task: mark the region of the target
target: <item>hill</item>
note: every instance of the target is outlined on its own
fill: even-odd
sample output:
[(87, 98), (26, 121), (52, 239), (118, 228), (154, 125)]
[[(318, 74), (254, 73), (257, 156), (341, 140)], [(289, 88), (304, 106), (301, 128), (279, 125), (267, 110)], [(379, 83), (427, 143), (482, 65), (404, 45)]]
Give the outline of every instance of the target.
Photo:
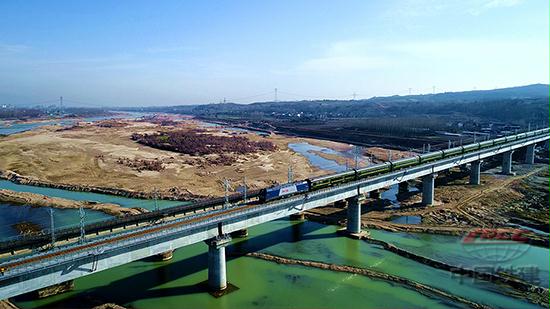
[(221, 118), (261, 119), (270, 118), (282, 119), (286, 118), (313, 119), (340, 118), (368, 118), (372, 117), (383, 118), (389, 117), (394, 118), (417, 116), (450, 116), (467, 119), (477, 117), (484, 120), (524, 124), (528, 122), (539, 123), (547, 123), (549, 114), (548, 103), (550, 87), (546, 84), (533, 84), (533, 85), (487, 90), (468, 91), (418, 95), (378, 97), (358, 100), (318, 100), (274, 102), (260, 102), (248, 104), (227, 103), (221, 104), (188, 105), (165, 107), (152, 107), (143, 109), (148, 111), (169, 112), (194, 115), (207, 118)]

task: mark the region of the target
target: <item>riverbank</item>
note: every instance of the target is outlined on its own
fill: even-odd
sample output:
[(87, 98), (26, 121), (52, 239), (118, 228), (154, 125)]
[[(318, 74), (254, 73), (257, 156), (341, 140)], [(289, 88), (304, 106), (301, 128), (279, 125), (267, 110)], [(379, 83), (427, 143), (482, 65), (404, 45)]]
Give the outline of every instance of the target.
[(114, 216), (125, 216), (139, 214), (148, 211), (141, 208), (126, 208), (116, 204), (108, 203), (100, 203), (89, 201), (77, 201), (55, 197), (51, 197), (35, 193), (25, 192), (18, 192), (4, 189), (0, 189), (0, 202), (8, 203), (12, 205), (29, 205), (33, 207), (49, 207), (63, 209), (79, 209), (80, 207), (91, 210), (100, 211), (106, 214)]
[(312, 261), (288, 258), (263, 253), (255, 252), (253, 253), (247, 253), (245, 256), (251, 257), (280, 264), (291, 265), (296, 265), (338, 272), (342, 272), (360, 275), (375, 279), (382, 280), (402, 285), (412, 289), (429, 297), (435, 296), (440, 297), (447, 298), (455, 302), (461, 303), (471, 308), (489, 308), (489, 307), (445, 292), (439, 289), (429, 286), (404, 278), (363, 268)]
[(89, 185), (68, 184), (64, 183), (46, 181), (30, 176), (24, 176), (12, 171), (4, 171), (0, 170), (0, 179), (4, 179), (17, 184), (60, 189), (72, 191), (84, 192), (88, 192), (133, 198), (140, 199), (150, 199), (157, 198), (167, 200), (171, 200), (186, 201), (199, 199), (205, 197), (191, 194), (188, 192), (175, 189), (171, 190), (168, 192), (147, 192), (134, 190), (130, 190), (112, 187), (101, 187)]
[[(53, 127), (43, 127), (30, 131), (10, 135), (0, 140), (0, 167), (5, 179), (34, 185), (83, 191), (112, 194), (146, 199), (155, 195), (163, 199), (189, 200), (210, 197), (220, 197), (224, 195), (223, 179), (230, 180), (231, 191), (235, 191), (242, 185), (245, 176), (249, 190), (259, 189), (287, 181), (289, 165), (296, 180), (329, 173), (310, 164), (305, 157), (289, 149), (288, 144), (303, 142), (334, 145), (338, 143), (302, 139), (279, 135), (261, 136), (253, 132), (237, 131), (230, 128), (204, 126), (201, 122), (189, 119), (179, 119), (158, 121), (154, 118), (148, 119), (116, 121), (111, 119), (108, 123), (81, 123), (77, 126), (63, 128)], [(132, 140), (132, 133), (147, 134), (165, 131), (198, 129), (206, 135), (244, 138), (252, 142), (271, 142), (278, 149), (274, 151), (257, 151), (246, 154), (228, 153), (232, 163), (226, 164), (215, 155), (204, 156), (174, 152), (145, 146)], [(147, 164), (138, 164), (154, 160), (156, 169), (150, 169)]]
[[(58, 296), (38, 300), (34, 299), (16, 298), (15, 303), (22, 308), (54, 308), (92, 307), (99, 303), (115, 303), (128, 308), (177, 308), (183, 303), (192, 308), (255, 308), (280, 308), (284, 307), (305, 308), (359, 308), (382, 308), (423, 308), (468, 307), (462, 303), (436, 294), (426, 295), (409, 286), (357, 274), (296, 265), (279, 264), (243, 255), (249, 252), (255, 252), (299, 260), (355, 267), (410, 280), (487, 307), (530, 308), (540, 308), (520, 297), (509, 296), (506, 287), (482, 279), (476, 280), (419, 263), (367, 242), (350, 239), (337, 235), (337, 227), (305, 221), (278, 220), (249, 228), (249, 237), (236, 239), (226, 248), (227, 260), (227, 277), (230, 283), (240, 289), (219, 298), (212, 297), (203, 283), (207, 277), (208, 247), (202, 242), (174, 251), (173, 260), (162, 262), (151, 259), (141, 260), (87, 276), (75, 280), (75, 290)], [(442, 241), (431, 240), (429, 235), (405, 235), (400, 238), (404, 241), (416, 238), (450, 253), (449, 247), (441, 247)], [(387, 240), (395, 234), (377, 231), (373, 231), (377, 238), (398, 245), (394, 240)], [(452, 259), (442, 259), (450, 264), (461, 265)], [(534, 250), (526, 254), (528, 258), (533, 257)]]

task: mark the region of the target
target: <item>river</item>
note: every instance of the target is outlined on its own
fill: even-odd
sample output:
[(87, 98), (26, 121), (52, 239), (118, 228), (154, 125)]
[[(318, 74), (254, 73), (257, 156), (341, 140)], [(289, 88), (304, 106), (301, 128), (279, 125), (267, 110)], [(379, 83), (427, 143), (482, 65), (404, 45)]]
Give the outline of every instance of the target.
[[(340, 151), (325, 147), (313, 145), (306, 142), (302, 142), (300, 143), (292, 143), (288, 144), (289, 148), (307, 158), (309, 163), (317, 168), (334, 172), (341, 172), (352, 168), (355, 160), (354, 149), (346, 151)], [(317, 153), (322, 153), (331, 155), (335, 155), (346, 159), (350, 162), (350, 166), (346, 166), (346, 164), (341, 164), (334, 160), (328, 159), (321, 156)], [(366, 162), (370, 162), (369, 158), (362, 155), (358, 155), (358, 167), (365, 167)]]
[(116, 114), (105, 116), (97, 116), (80, 118), (72, 119), (57, 119), (49, 121), (45, 121), (25, 123), (14, 123), (10, 122), (0, 121), (0, 136), (5, 135), (9, 135), (23, 132), (35, 129), (43, 126), (56, 125), (65, 126), (72, 125), (79, 121), (92, 122), (110, 119), (121, 118), (126, 118), (133, 119), (138, 118), (151, 113), (129, 112), (125, 112), (122, 114)]
[[(250, 228), (248, 238), (234, 240), (232, 245), (227, 248), (228, 255), (227, 270), (229, 282), (239, 289), (220, 298), (212, 297), (201, 283), (207, 279), (207, 246), (200, 243), (176, 250), (172, 261), (160, 262), (149, 259), (134, 262), (75, 280), (76, 289), (71, 292), (40, 300), (18, 297), (14, 302), (23, 308), (58, 307), (82, 307), (82, 303), (91, 299), (139, 308), (181, 308), (183, 303), (187, 308), (269, 308), (282, 307), (305, 308), (402, 308), (419, 307), (440, 308), (452, 306), (463, 308), (462, 304), (435, 297), (428, 297), (412, 289), (358, 275), (296, 266), (282, 265), (249, 257), (232, 257), (231, 252), (263, 252), (293, 258), (364, 267), (414, 280), (492, 307), (525, 308), (536, 308), (532, 304), (503, 294), (503, 288), (495, 284), (460, 277), (407, 259), (365, 242), (337, 236), (335, 226), (328, 226), (313, 222), (300, 222), (285, 220), (278, 220)], [(448, 237), (447, 241), (454, 238), (454, 244), (435, 242), (431, 235), (415, 234), (415, 241), (433, 249), (446, 250), (448, 256), (462, 255), (459, 237)], [(381, 239), (407, 238), (410, 236), (379, 231), (373, 231), (375, 237)]]
[[(93, 201), (104, 203), (113, 203), (118, 204), (124, 207), (138, 207), (145, 208), (151, 211), (158, 207), (160, 209), (177, 205), (180, 205), (185, 202), (178, 201), (137, 199), (97, 193), (72, 191), (52, 188), (16, 184), (6, 180), (0, 180), (0, 189), (7, 189), (20, 192), (27, 192), (36, 193), (49, 196), (77, 200)], [(12, 224), (20, 222), (29, 222), (37, 225), (43, 229), (50, 229), (50, 207), (33, 207), (26, 205), (12, 205), (0, 202), (0, 240), (4, 241), (20, 237), (18, 232)], [(54, 209), (54, 223), (55, 229), (64, 228), (78, 225), (80, 221), (79, 209)], [(85, 209), (85, 222), (90, 223), (112, 218), (111, 216), (99, 211)]]
[[(317, 308), (442, 307), (463, 305), (435, 297), (428, 297), (411, 289), (358, 275), (296, 266), (281, 265), (248, 257), (231, 257), (231, 252), (262, 252), (292, 258), (303, 259), (368, 268), (414, 280), (475, 301), (496, 307), (528, 308), (536, 306), (504, 294), (503, 288), (497, 285), (465, 278), (412, 261), (364, 242), (337, 236), (335, 226), (328, 226), (312, 222), (297, 222), (282, 219), (251, 228), (247, 239), (236, 239), (228, 249), (228, 270), (229, 282), (240, 289), (220, 298), (214, 298), (199, 284), (207, 278), (207, 246), (201, 243), (179, 249), (175, 252), (173, 260), (166, 262), (158, 262), (151, 259), (141, 260), (75, 280), (75, 291), (39, 300), (20, 297), (15, 299), (16, 304), (24, 308), (57, 307), (75, 307), (91, 299), (140, 308), (173, 308), (184, 302), (190, 307), (220, 308), (271, 308), (276, 307)], [(424, 234), (398, 233), (370, 230), (374, 238), (388, 241), (413, 252), (460, 266), (473, 267), (487, 264), (484, 260), (477, 258), (464, 249), (460, 237)], [(78, 192), (14, 184), (7, 181), (0, 181), (0, 187), (20, 191), (26, 191), (67, 198), (93, 200), (104, 202), (115, 202), (127, 207), (154, 207), (154, 201), (133, 199), (86, 192)], [(506, 263), (498, 263), (502, 267), (516, 267), (524, 265), (534, 265), (539, 268), (538, 278), (546, 287), (548, 280), (548, 248), (529, 247), (521, 256)], [(18, 210), (17, 215), (11, 217), (35, 220), (42, 225), (48, 226), (48, 213), (45, 209), (22, 206), (8, 206), (8, 214)], [(74, 224), (78, 223), (78, 212), (74, 210), (55, 210), (56, 222)], [(11, 222), (10, 215), (1, 215), (4, 227)], [(173, 201), (159, 201), (161, 207), (169, 207)], [(99, 219), (109, 216), (100, 213)], [(91, 219), (95, 212), (87, 212)]]
[[(261, 308), (289, 307), (300, 308), (396, 308), (427, 307), (431, 308), (464, 307), (462, 304), (438, 297), (425, 295), (411, 288), (359, 275), (297, 266), (283, 265), (250, 257), (236, 257), (231, 253), (262, 252), (297, 259), (311, 260), (366, 268), (410, 279), (491, 307), (522, 308), (536, 308), (533, 304), (507, 295), (504, 287), (492, 283), (455, 275), (402, 257), (365, 242), (338, 236), (335, 230), (339, 228), (308, 221), (301, 222), (282, 219), (250, 228), (248, 238), (235, 240), (227, 249), (228, 255), (227, 269), (229, 282), (239, 289), (219, 298), (211, 297), (203, 284), (207, 277), (207, 245), (200, 243), (175, 250), (173, 260), (162, 262), (151, 259), (137, 261), (75, 280), (75, 291), (38, 300), (25, 296), (15, 297), (14, 302), (22, 308), (65, 307), (82, 307), (110, 302), (135, 308)], [(410, 251), (457, 266), (474, 268), (480, 266), (516, 268), (528, 265), (537, 269), (534, 280), (547, 287), (549, 250), (522, 244), (506, 249), (511, 252), (506, 261), (493, 262), (464, 246), (461, 237), (413, 233), (393, 233), (371, 229), (372, 238), (387, 241)], [(155, 201), (118, 197), (101, 194), (19, 185), (0, 180), (0, 188), (32, 192), (71, 199), (118, 203), (125, 207), (140, 207), (154, 209)], [(44, 228), (49, 228), (49, 214), (47, 209), (24, 206), (0, 205), (1, 230), (0, 237), (11, 237), (6, 226), (23, 219), (35, 222)], [(337, 151), (302, 143), (293, 145), (293, 150), (305, 155), (316, 167), (338, 171), (343, 167), (335, 161), (327, 162), (312, 151), (319, 151), (331, 154)], [(78, 224), (78, 210), (55, 210), (56, 227)], [(381, 194), (391, 202), (391, 207), (399, 207), (396, 186)], [(87, 220), (101, 220), (110, 216), (87, 210)], [(180, 202), (158, 201), (158, 208), (169, 207)]]

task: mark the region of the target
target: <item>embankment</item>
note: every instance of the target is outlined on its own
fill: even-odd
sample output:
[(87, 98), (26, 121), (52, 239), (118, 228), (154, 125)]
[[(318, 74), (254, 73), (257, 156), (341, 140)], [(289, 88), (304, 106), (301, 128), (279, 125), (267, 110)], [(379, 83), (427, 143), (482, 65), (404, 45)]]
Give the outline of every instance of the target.
[(520, 296), (536, 304), (544, 306), (548, 306), (549, 289), (534, 285), (519, 279), (507, 276), (504, 274), (489, 273), (481, 272), (475, 270), (452, 265), (410, 252), (387, 242), (366, 237), (362, 239), (369, 243), (382, 246), (384, 249), (401, 256), (432, 267), (450, 272), (454, 274), (461, 275), (496, 283), (511, 288), (516, 292), (512, 294), (515, 296), (522, 295)]
[(251, 253), (247, 253), (246, 256), (273, 262), (280, 264), (293, 265), (298, 265), (306, 267), (310, 267), (339, 272), (343, 272), (361, 275), (376, 279), (383, 280), (409, 287), (429, 297), (436, 296), (446, 298), (456, 302), (459, 302), (471, 308), (489, 308), (486, 306), (438, 289), (409, 279), (376, 271), (369, 269), (343, 265), (339, 265), (313, 261), (307, 260), (292, 259), (263, 253), (253, 252)]
[(100, 203), (89, 201), (78, 201), (54, 197), (51, 197), (39, 194), (27, 192), (18, 192), (4, 189), (0, 189), (0, 202), (4, 202), (17, 205), (29, 205), (33, 207), (50, 207), (62, 209), (77, 209), (81, 207), (92, 210), (100, 211), (113, 216), (122, 216), (133, 215), (141, 213), (145, 210), (141, 209), (133, 208), (126, 208), (116, 204), (108, 203)]
[(176, 200), (185, 201), (198, 199), (204, 197), (194, 195), (187, 191), (182, 191), (176, 188), (169, 189), (169, 192), (157, 192), (159, 193), (138, 191), (115, 188), (95, 186), (91, 186), (57, 183), (42, 180), (29, 176), (24, 176), (12, 171), (0, 171), (0, 179), (4, 179), (17, 184), (30, 185), (34, 186), (54, 188), (73, 191), (88, 192), (121, 196), (131, 198), (149, 199), (154, 198), (156, 193), (159, 198), (169, 200)]

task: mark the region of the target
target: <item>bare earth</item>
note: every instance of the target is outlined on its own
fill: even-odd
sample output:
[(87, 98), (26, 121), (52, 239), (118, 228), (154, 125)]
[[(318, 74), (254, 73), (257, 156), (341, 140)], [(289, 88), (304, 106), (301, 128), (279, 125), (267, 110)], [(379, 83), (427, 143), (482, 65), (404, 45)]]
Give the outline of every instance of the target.
[[(191, 196), (223, 196), (223, 178), (230, 180), (233, 191), (244, 182), (242, 177), (246, 177), (249, 188), (256, 189), (287, 181), (288, 165), (292, 164), (295, 180), (328, 173), (310, 165), (306, 158), (287, 148), (289, 143), (307, 142), (314, 145), (337, 148), (344, 148), (348, 145), (326, 141), (273, 135), (264, 137), (251, 133), (240, 133), (253, 141), (266, 139), (276, 145), (278, 150), (270, 152), (265, 151), (237, 156), (237, 162), (229, 166), (221, 165), (193, 164), (206, 158), (161, 150), (138, 144), (130, 138), (133, 133), (151, 133), (163, 130), (198, 127), (198, 122), (191, 120), (185, 120), (174, 125), (166, 126), (148, 122), (125, 121), (122, 126), (105, 127), (94, 124), (83, 123), (71, 129), (62, 130), (57, 126), (46, 127), (0, 138), (0, 171), (13, 171), (24, 176), (30, 176), (45, 182), (58, 183), (73, 185), (111, 187), (135, 191), (152, 192), (156, 189), (161, 194), (176, 191), (186, 192)], [(121, 163), (120, 159), (161, 160), (163, 169), (159, 171), (141, 170)], [(231, 131), (218, 128), (206, 128), (212, 134), (231, 135)]]
[(99, 203), (84, 201), (77, 201), (54, 197), (51, 197), (39, 194), (27, 192), (18, 192), (4, 189), (0, 189), (0, 202), (7, 202), (16, 205), (31, 205), (34, 207), (49, 207), (65, 209), (78, 209), (81, 205), (83, 208), (100, 211), (115, 216), (119, 216), (139, 214), (142, 210), (131, 208), (126, 208), (115, 204), (107, 203)]

